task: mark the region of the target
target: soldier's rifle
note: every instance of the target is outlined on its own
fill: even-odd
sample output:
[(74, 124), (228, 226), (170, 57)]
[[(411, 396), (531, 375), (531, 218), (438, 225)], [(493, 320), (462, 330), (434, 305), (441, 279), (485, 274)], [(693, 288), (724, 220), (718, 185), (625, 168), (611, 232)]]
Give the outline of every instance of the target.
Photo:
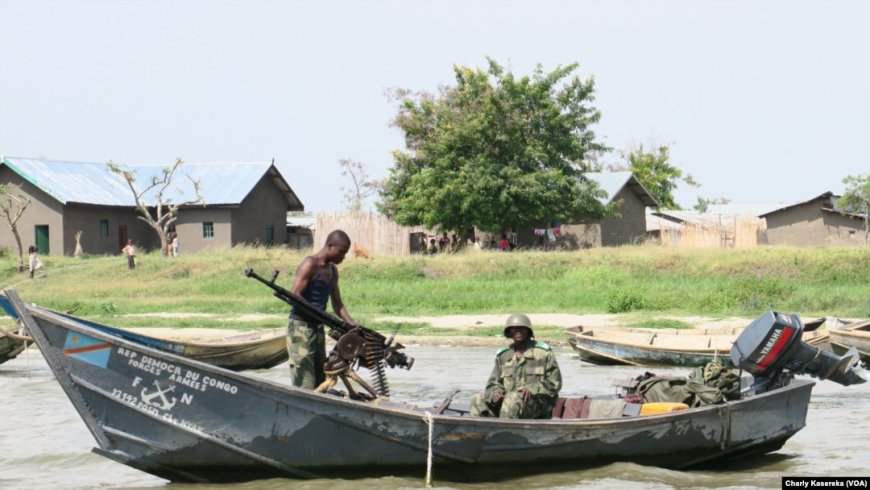
[(377, 331), (361, 325), (352, 325), (334, 315), (316, 308), (302, 297), (275, 283), (279, 273), (276, 269), (273, 273), (271, 279), (266, 279), (249, 268), (245, 270), (245, 275), (266, 285), (274, 291), (273, 295), (288, 304), (296, 308), (297, 313), (304, 317), (325, 325), (330, 329), (330, 337), (337, 340), (350, 333), (360, 335), (364, 341), (364, 345), (357, 356), (361, 364), (373, 372), (375, 377), (374, 384), (382, 396), (389, 396), (389, 390), (383, 369), (385, 364), (392, 368), (398, 367), (410, 370), (414, 362), (413, 358), (400, 351), (405, 347), (400, 343), (393, 343), (397, 331), (388, 339)]

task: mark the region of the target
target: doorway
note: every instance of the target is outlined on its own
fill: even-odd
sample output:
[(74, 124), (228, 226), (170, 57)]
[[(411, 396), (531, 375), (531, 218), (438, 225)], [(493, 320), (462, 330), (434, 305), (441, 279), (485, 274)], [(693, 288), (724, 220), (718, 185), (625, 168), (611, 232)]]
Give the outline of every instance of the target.
[(43, 255), (49, 255), (50, 250), (49, 245), (49, 225), (35, 225), (35, 245), (36, 245), (38, 254)]
[(118, 231), (119, 243), (118, 250), (123, 249), (127, 245), (128, 237), (128, 232), (126, 224), (122, 224), (118, 226)]

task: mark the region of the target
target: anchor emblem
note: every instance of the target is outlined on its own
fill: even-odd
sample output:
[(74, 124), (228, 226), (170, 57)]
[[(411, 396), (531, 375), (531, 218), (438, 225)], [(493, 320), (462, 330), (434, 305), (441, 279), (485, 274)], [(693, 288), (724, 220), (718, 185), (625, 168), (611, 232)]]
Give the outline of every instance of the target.
[[(163, 389), (156, 379), (153, 384), (156, 389), (156, 391), (148, 393), (144, 387), (141, 392), (141, 400), (150, 405), (158, 406), (162, 410), (169, 410), (173, 408), (177, 401), (177, 397), (172, 397), (171, 400), (167, 399), (166, 393), (174, 391), (175, 387), (174, 385)], [(157, 397), (161, 399), (157, 402), (153, 402), (152, 400)]]

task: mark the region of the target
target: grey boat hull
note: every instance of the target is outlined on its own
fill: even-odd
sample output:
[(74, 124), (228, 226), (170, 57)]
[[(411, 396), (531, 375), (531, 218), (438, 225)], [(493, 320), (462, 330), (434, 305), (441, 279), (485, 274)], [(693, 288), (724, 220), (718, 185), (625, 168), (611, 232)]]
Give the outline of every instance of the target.
[[(275, 476), (298, 478), (375, 476), (424, 473), (429, 445), (427, 416), (423, 411), (403, 404), (358, 402), (282, 385), (169, 354), (107, 334), (43, 310), (29, 308), (10, 290), (10, 297), (29, 328), (62, 387), (97, 441), (96, 453), (171, 481), (211, 482), (242, 481)], [(490, 480), (509, 475), (594, 466), (622, 461), (676, 468), (685, 468), (749, 453), (765, 453), (777, 449), (804, 426), (813, 383), (800, 379), (783, 388), (733, 402), (659, 415), (613, 419), (498, 420), (454, 415), (431, 416), (434, 471), (439, 479)]]

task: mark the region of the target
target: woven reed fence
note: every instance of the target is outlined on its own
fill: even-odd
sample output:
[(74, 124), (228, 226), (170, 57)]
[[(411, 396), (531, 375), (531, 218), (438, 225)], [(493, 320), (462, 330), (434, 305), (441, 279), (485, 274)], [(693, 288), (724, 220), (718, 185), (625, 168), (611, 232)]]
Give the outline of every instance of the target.
[(354, 246), (361, 245), (375, 255), (389, 255), (404, 256), (411, 255), (412, 246), (411, 241), (413, 233), (415, 238), (421, 233), (427, 236), (434, 234), (422, 227), (408, 227), (399, 225), (383, 215), (374, 213), (330, 212), (317, 213), (314, 240), (314, 248), (319, 249), (325, 242), (327, 236), (332, 230), (341, 229), (348, 234)]
[(711, 223), (703, 224), (683, 223), (676, 229), (662, 228), (660, 232), (661, 244), (667, 246), (687, 248), (748, 248), (757, 246), (761, 237), (766, 233), (766, 223), (764, 219), (739, 216), (720, 217), (720, 222), (716, 224)]

